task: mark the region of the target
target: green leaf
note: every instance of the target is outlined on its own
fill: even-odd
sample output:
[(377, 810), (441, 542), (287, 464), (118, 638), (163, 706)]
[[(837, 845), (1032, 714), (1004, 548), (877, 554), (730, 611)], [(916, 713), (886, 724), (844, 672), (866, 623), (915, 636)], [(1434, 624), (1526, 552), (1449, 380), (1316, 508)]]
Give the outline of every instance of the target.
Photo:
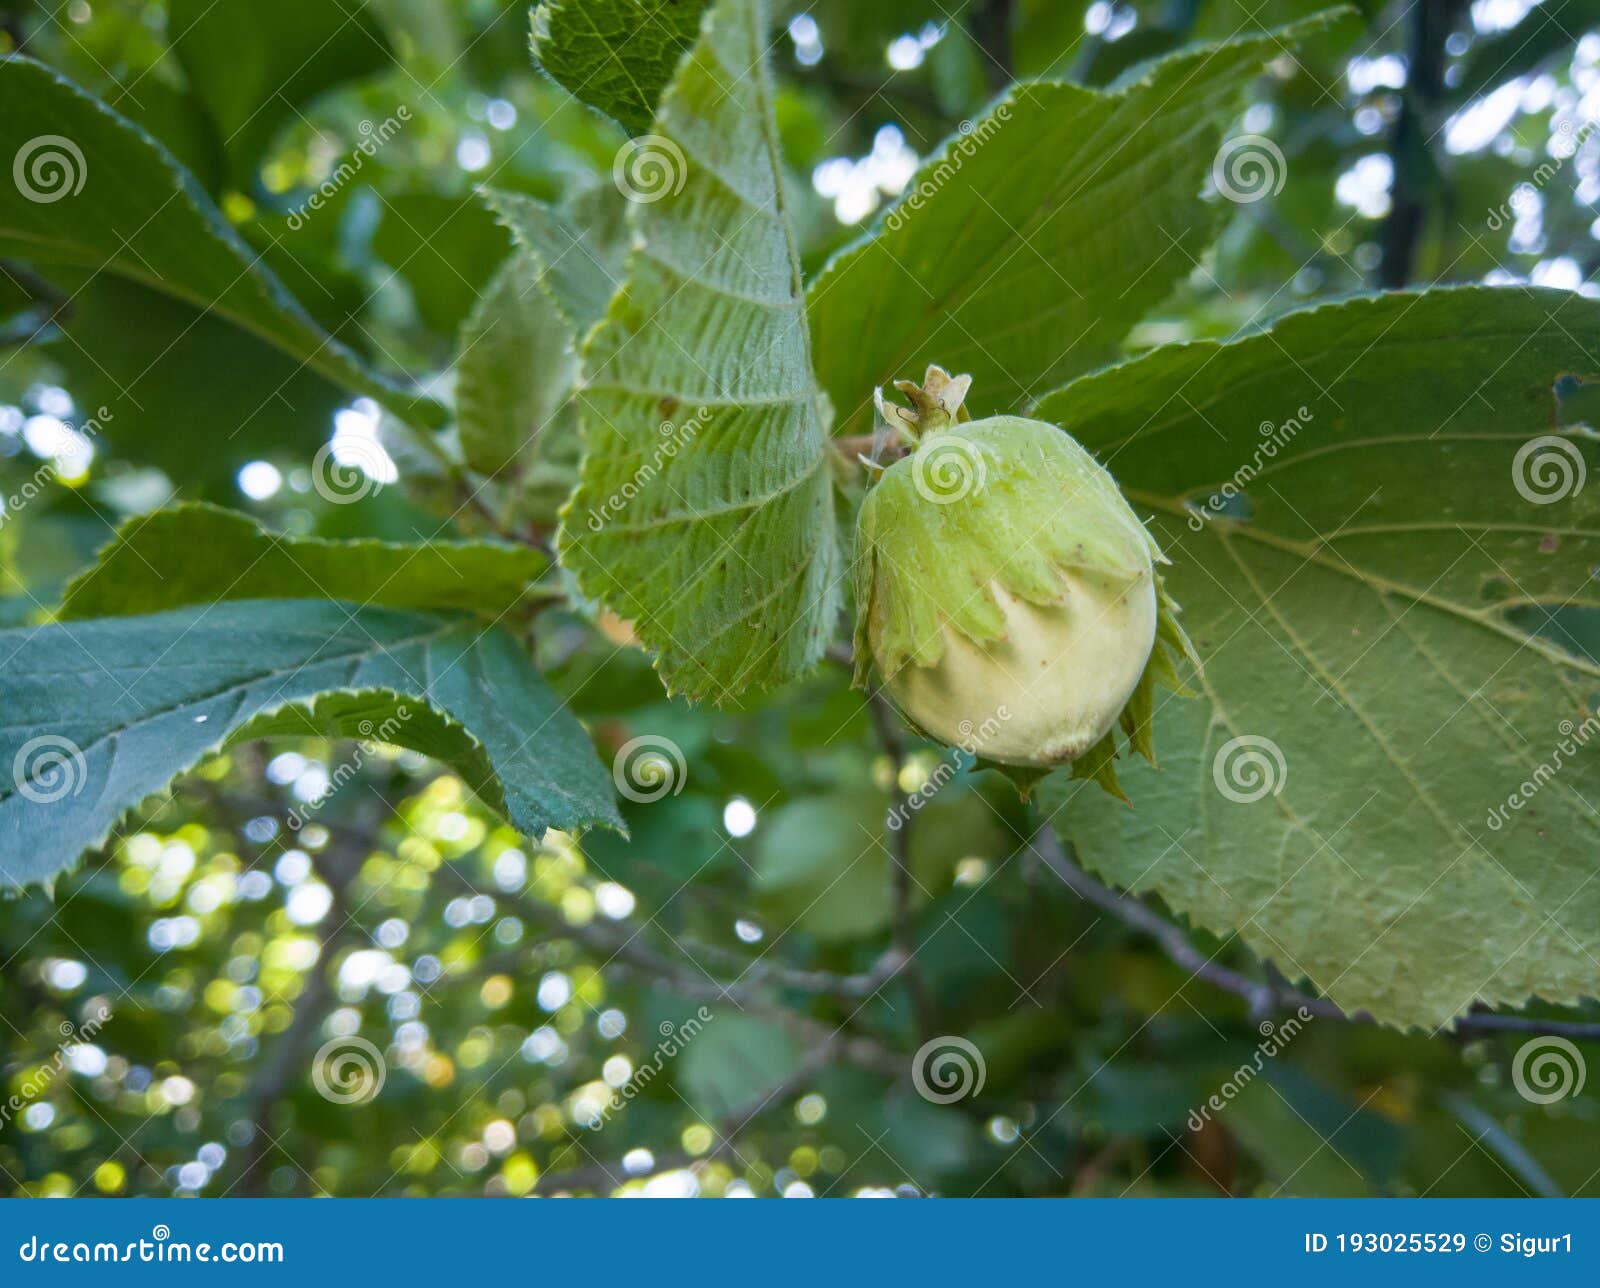
[(602, 316), (623, 275), (622, 199), (610, 186), (583, 191), (563, 209), (520, 193), (485, 190), (484, 199), (513, 237), (516, 247), (463, 327), (456, 394), (459, 433), (467, 462), (476, 470), (494, 476), (515, 465), (518, 513), (541, 525), (551, 523), (576, 484), (581, 447), (574, 393), (579, 341)]
[(384, 607), (467, 611), (498, 619), (523, 600), (530, 584), (548, 569), (548, 559), (530, 547), (440, 542), (404, 544), (367, 539), (339, 541), (274, 533), (241, 513), (207, 505), (180, 505), (126, 521), (92, 567), (68, 586), (60, 616), (65, 619), (134, 615), (220, 600), (328, 598)]
[(930, 362), (974, 377), (974, 415), (1017, 409), (1028, 399), (1113, 358), (1129, 329), (1191, 272), (1235, 206), (1200, 198), (1229, 118), (1237, 111), (1257, 70), (1329, 20), (1321, 16), (1282, 30), (1183, 52), (1159, 63), (1144, 79), (1117, 93), (1100, 93), (1062, 82), (1025, 82), (1010, 89), (972, 129), (953, 135), (920, 169), (901, 200), (870, 233), (832, 259), (811, 285), (809, 304), (817, 371), (839, 415), (837, 433), (871, 432), (874, 388), (920, 374)]
[[(1159, 703), (1155, 719), (1160, 772), (1136, 763), (1121, 772), (1132, 810), (1054, 775), (1042, 789), (1059, 830), (1090, 866), (1129, 889), (1153, 890), (1199, 925), (1242, 941), (1342, 1005), (1402, 1025), (1441, 1025), (1473, 1004), (1520, 1005), (1533, 996), (1564, 1002), (1600, 992), (1600, 817), (1591, 806), (1600, 778), (1592, 752), (1581, 751), (1600, 666), (1567, 654), (1518, 625), (1519, 609), (1600, 603), (1600, 488), (1560, 489), (1599, 460), (1594, 434), (1562, 417), (1553, 388), (1567, 373), (1600, 371), (1600, 303), (1552, 290), (1474, 288), (1363, 298), (1287, 316), (1270, 331), (1232, 343), (1175, 345), (1075, 382), (1043, 401), (1036, 414), (1067, 428), (1110, 467), (1173, 561), (1169, 582), (1204, 664), (1198, 699)], [(1530, 799), (1495, 817), (1514, 792)]]
[[(217, 495), (238, 495), (234, 481), (241, 465), (255, 458), (308, 462), (327, 438), (334, 412), (350, 402), (350, 394), (310, 368), (203, 308), (113, 274), (74, 269), (51, 274), (73, 301), (71, 314), (61, 325), (62, 337), (47, 344), (78, 404), (94, 410), (102, 434), (127, 460), (150, 464), (194, 488), (212, 487)], [(204, 380), (186, 373), (205, 372)]]
[(562, 414), (569, 406), (578, 364), (572, 329), (553, 300), (541, 287), (542, 265), (534, 256), (519, 248), (508, 258), (462, 328), (456, 387), (457, 419), (463, 453), (470, 467), (492, 477), (520, 462), (531, 464), (547, 437), (569, 437), (573, 417)]
[(631, 134), (640, 134), (650, 127), (658, 101), (685, 52), (694, 44), (708, 0), (545, 0), (532, 11), (532, 58), (550, 77), (589, 106), (617, 120)]
[(273, 0), (173, 0), (168, 7), (168, 36), (193, 92), (206, 107), (233, 165), (235, 179), (246, 185), (278, 131), (321, 94), (341, 84), (380, 72), (393, 65), (393, 54), (387, 36), (368, 5), (358, 0)]
[(543, 266), (541, 282), (579, 340), (603, 317), (613, 294), (622, 282), (625, 265), (625, 232), (621, 217), (624, 205), (610, 187), (582, 192), (566, 210), (521, 193), (487, 190), (484, 198), (519, 245)]
[(721, 1008), (692, 1039), (679, 1057), (684, 1098), (697, 1114), (713, 1122), (735, 1113), (749, 1112), (798, 1068), (803, 1055), (792, 1036), (773, 1021)]
[(344, 388), (376, 398), (401, 415), (430, 427), (444, 423), (442, 407), (367, 371), (356, 356), (317, 326), (242, 240), (191, 177), (148, 134), (44, 65), (14, 54), (0, 60), (0, 154), (16, 158), (31, 177), (28, 185), (0, 184), (0, 253), (122, 276), (228, 321)]
[[(158, 614), (0, 631), (0, 656), (7, 659), (0, 688), (5, 718), (0, 740), (0, 887), (50, 881), (106, 837), (121, 815), (236, 735), (309, 730), (356, 734), (442, 756), (492, 805), (528, 835), (617, 821), (609, 779), (580, 725), (565, 710), (511, 637), (474, 619), (400, 612), (325, 601), (259, 600), (199, 606)], [(276, 722), (261, 720), (292, 708), (310, 708), (306, 717)]]
[(634, 205), (628, 282), (586, 344), (581, 408), (587, 454), (579, 490), (564, 512), (562, 554), (586, 593), (632, 621), (671, 691), (725, 700), (795, 678), (816, 662), (836, 621), (840, 570), (821, 398), (812, 374), (798, 257), (786, 214), (765, 52), (765, 6), (744, 0), (721, 0), (662, 103), (656, 152), (667, 182)]
[[(756, 847), (754, 886), (764, 911), (780, 931), (797, 929), (822, 941), (856, 940), (887, 930), (892, 920), (893, 838), (887, 825), (890, 804), (884, 795), (866, 790), (792, 799), (764, 815)], [(968, 793), (952, 792), (918, 804), (911, 816), (917, 823), (910, 836), (911, 898), (916, 907), (948, 886), (950, 873), (958, 859), (1004, 842), (996, 832), (991, 811)]]
[(823, 940), (849, 940), (873, 935), (889, 925), (893, 912), (890, 877), (891, 860), (884, 824), (888, 804), (882, 796), (870, 793), (847, 797), (833, 796), (797, 799), (781, 806), (764, 819), (756, 857), (755, 886), (764, 910), (779, 931), (798, 929)]

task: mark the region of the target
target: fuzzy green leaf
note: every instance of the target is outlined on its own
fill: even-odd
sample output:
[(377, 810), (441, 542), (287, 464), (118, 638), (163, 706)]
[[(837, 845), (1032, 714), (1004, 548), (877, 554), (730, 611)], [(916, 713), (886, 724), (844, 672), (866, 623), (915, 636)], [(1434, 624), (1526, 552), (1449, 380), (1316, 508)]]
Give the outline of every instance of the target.
[(708, 0), (545, 0), (532, 11), (532, 55), (536, 64), (581, 101), (618, 121), (632, 135), (649, 129), (658, 101), (685, 52), (694, 44)]
[(974, 377), (974, 416), (1008, 411), (1115, 356), (1127, 331), (1191, 271), (1236, 206), (1200, 199), (1226, 126), (1264, 63), (1289, 51), (1298, 36), (1328, 25), (1325, 16), (1289, 28), (1183, 52), (1157, 64), (1144, 79), (1116, 93), (1096, 92), (1062, 82), (1024, 82), (1010, 89), (977, 124), (954, 135), (928, 160), (878, 227), (830, 261), (810, 288), (809, 304), (817, 370), (840, 417), (836, 432), (858, 434), (872, 430), (872, 391), (894, 379), (918, 376), (930, 362)]
[(586, 344), (581, 405), (587, 455), (579, 490), (564, 512), (562, 555), (586, 593), (633, 622), (670, 689), (723, 701), (794, 678), (818, 660), (837, 615), (839, 564), (821, 397), (812, 373), (798, 257), (786, 214), (769, 76), (764, 65), (765, 5), (746, 0), (721, 0), (662, 103), (657, 148), (668, 181), (633, 206), (628, 282)]
[(519, 247), (506, 261), (462, 328), (456, 387), (457, 420), (463, 454), (470, 467), (492, 477), (519, 464), (532, 464), (541, 445), (573, 428), (564, 411), (569, 405), (578, 366), (573, 330), (552, 298), (539, 284), (545, 270), (533, 255)]
[(1600, 762), (1589, 748), (1600, 664), (1565, 653), (1522, 628), (1532, 606), (1600, 606), (1600, 487), (1572, 487), (1600, 463), (1595, 435), (1569, 423), (1554, 386), (1600, 372), (1600, 304), (1565, 292), (1474, 288), (1365, 298), (1286, 316), (1270, 331), (1236, 342), (1177, 345), (1079, 380), (1044, 400), (1036, 414), (1068, 429), (1111, 469), (1174, 562), (1168, 580), (1204, 664), (1197, 701), (1157, 700), (1159, 771), (1135, 763), (1120, 770), (1133, 810), (1056, 775), (1042, 789), (1057, 827), (1088, 865), (1129, 889), (1153, 890), (1200, 926), (1243, 942), (1343, 1005), (1398, 1024), (1440, 1026), (1475, 1002), (1518, 1006), (1535, 996), (1565, 1003), (1600, 992)]
[(135, 615), (220, 600), (328, 598), (384, 607), (467, 611), (498, 619), (522, 599), (531, 583), (548, 569), (548, 559), (531, 548), (483, 543), (391, 543), (373, 539), (333, 540), (274, 533), (242, 514), (209, 505), (179, 505), (125, 522), (92, 567), (66, 588), (61, 616), (66, 619)]
[(623, 277), (625, 253), (625, 230), (622, 224), (623, 202), (610, 188), (581, 193), (566, 210), (520, 193), (489, 190), (483, 195), (519, 246), (544, 266), (540, 281), (579, 340), (600, 320)]
[[(0, 767), (0, 888), (49, 882), (106, 837), (121, 815), (237, 734), (317, 730), (372, 737), (445, 758), (486, 800), (528, 835), (618, 821), (608, 778), (585, 734), (509, 635), (473, 619), (393, 611), (325, 601), (254, 600), (193, 607), (165, 613), (0, 631), (0, 656), (7, 660), (0, 682)], [(294, 707), (310, 713), (291, 720), (270, 720)]]
[(370, 372), (356, 355), (319, 327), (232, 228), (194, 180), (159, 143), (123, 117), (46, 66), (20, 55), (0, 59), (0, 151), (30, 176), (28, 184), (0, 184), (0, 252), (36, 262), (115, 274), (204, 310), (267, 343), (341, 387), (380, 400), (398, 414), (429, 427), (444, 423), (441, 406)]

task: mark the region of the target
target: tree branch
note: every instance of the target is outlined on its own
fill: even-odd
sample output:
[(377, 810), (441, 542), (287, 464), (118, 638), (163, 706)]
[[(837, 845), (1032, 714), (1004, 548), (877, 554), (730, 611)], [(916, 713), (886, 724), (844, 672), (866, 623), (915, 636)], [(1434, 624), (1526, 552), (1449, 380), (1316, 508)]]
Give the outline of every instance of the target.
[(973, 10), (969, 23), (971, 34), (984, 55), (985, 68), (992, 89), (1004, 90), (1013, 79), (1013, 63), (1011, 49), (1011, 39), (1015, 5), (1015, 0), (985, 0)]
[[(1166, 920), (1132, 895), (1117, 892), (1097, 881), (1071, 860), (1051, 827), (1041, 825), (1027, 844), (1027, 851), (1085, 901), (1154, 939), (1168, 958), (1191, 975), (1248, 1002), (1253, 1021), (1282, 1011), (1304, 1009), (1311, 1015), (1362, 1024), (1376, 1022), (1365, 1011), (1350, 1015), (1331, 1000), (1312, 996), (1295, 989), (1254, 980), (1213, 960), (1196, 947), (1178, 926)], [(1504, 1032), (1561, 1036), (1578, 1040), (1600, 1042), (1600, 1023), (1499, 1015), (1475, 1010), (1458, 1018), (1445, 1030), (1459, 1036)]]
[(1378, 235), (1381, 252), (1377, 273), (1378, 286), (1396, 290), (1412, 280), (1418, 248), (1426, 224), (1429, 192), (1438, 180), (1430, 130), (1443, 87), (1445, 42), (1459, 12), (1462, 0), (1410, 0), (1406, 82), (1387, 146), (1392, 168), (1391, 206)]
[(314, 972), (293, 1005), (293, 1016), (250, 1088), (247, 1114), (252, 1130), (236, 1185), (243, 1196), (258, 1197), (266, 1194), (266, 1166), (272, 1143), (269, 1127), (273, 1109), (294, 1082), (299, 1082), (305, 1074), (306, 1057), (335, 998), (332, 980), (332, 963), (345, 942), (354, 938), (359, 929), (349, 903), (349, 888), (368, 850), (347, 841), (314, 858), (318, 874), (331, 891), (332, 901), (320, 939)]

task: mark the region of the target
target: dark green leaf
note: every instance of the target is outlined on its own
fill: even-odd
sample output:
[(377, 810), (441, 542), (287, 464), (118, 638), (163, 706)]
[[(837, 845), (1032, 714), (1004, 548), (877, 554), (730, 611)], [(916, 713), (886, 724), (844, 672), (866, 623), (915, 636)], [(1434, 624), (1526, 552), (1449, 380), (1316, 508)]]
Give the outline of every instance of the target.
[(389, 40), (369, 5), (358, 0), (173, 0), (168, 7), (168, 35), (191, 87), (208, 111), (231, 161), (236, 181), (247, 183), (277, 132), (320, 94), (347, 82), (377, 73), (393, 65)]
[(977, 415), (1009, 409), (1113, 357), (1128, 330), (1194, 268), (1234, 206), (1200, 199), (1228, 120), (1236, 112), (1253, 75), (1303, 33), (1327, 25), (1321, 18), (1278, 32), (1185, 51), (1158, 64), (1145, 79), (1117, 93), (1100, 93), (1064, 83), (1030, 82), (1013, 87), (976, 125), (949, 138), (912, 180), (906, 195), (872, 231), (825, 266), (807, 296), (817, 371), (837, 413), (836, 433), (871, 432), (874, 389), (895, 379), (917, 377), (930, 362), (975, 377), (970, 405)]
[(1565, 372), (1600, 373), (1600, 304), (1565, 292), (1476, 288), (1365, 298), (1287, 316), (1270, 331), (1235, 343), (1174, 346), (1078, 381), (1043, 401), (1037, 414), (1067, 428), (1113, 470), (1135, 507), (1149, 513), (1173, 566), (1168, 579), (1205, 665), (1197, 700), (1167, 700), (1155, 715), (1160, 771), (1136, 763), (1120, 770), (1132, 809), (1052, 776), (1042, 793), (1084, 861), (1125, 887), (1154, 890), (1204, 928), (1239, 937), (1290, 975), (1308, 977), (1342, 1006), (1401, 1024), (1440, 1026), (1475, 1002), (1520, 1006), (1532, 995), (1563, 1002), (1594, 994), (1600, 941), (1600, 820), (1592, 806), (1600, 772), (1581, 745), (1600, 667), (1532, 635), (1512, 614), (1517, 607), (1600, 604), (1592, 569), (1600, 564), (1600, 487), (1580, 485), (1600, 461), (1594, 434), (1559, 417), (1554, 387)]
[(240, 513), (205, 505), (181, 505), (127, 521), (91, 568), (67, 587), (61, 617), (69, 619), (133, 615), (222, 600), (328, 598), (381, 607), (469, 611), (497, 620), (521, 601), (531, 583), (548, 569), (547, 558), (531, 548), (481, 543), (432, 542), (407, 545), (376, 540), (336, 541), (271, 532)]
[(694, 44), (708, 0), (545, 0), (532, 11), (532, 53), (535, 63), (581, 101), (618, 121), (632, 135), (649, 129), (660, 97), (684, 53)]
[[(0, 631), (0, 653), (6, 660), (0, 691), (6, 718), (0, 736), (0, 886), (49, 882), (106, 837), (121, 815), (237, 734), (317, 730), (355, 734), (444, 756), (485, 799), (528, 835), (617, 821), (610, 782), (580, 725), (563, 708), (510, 636), (473, 619), (408, 613), (324, 601), (256, 600), (193, 607), (165, 613)], [(265, 721), (291, 707), (308, 707), (309, 717)]]
[(353, 354), (319, 328), (235, 232), (197, 184), (149, 135), (50, 69), (24, 56), (0, 58), (0, 154), (13, 157), (30, 178), (28, 184), (0, 186), (0, 253), (121, 276), (221, 318), (269, 344), (338, 385), (377, 398), (402, 415), (429, 426), (442, 423), (443, 408), (369, 372)]

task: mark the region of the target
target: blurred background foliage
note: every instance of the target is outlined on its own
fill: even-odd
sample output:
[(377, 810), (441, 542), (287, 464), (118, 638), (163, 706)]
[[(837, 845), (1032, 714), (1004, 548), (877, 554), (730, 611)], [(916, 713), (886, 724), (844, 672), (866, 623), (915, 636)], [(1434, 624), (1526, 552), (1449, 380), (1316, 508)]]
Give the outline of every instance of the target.
[[(544, 616), (540, 660), (610, 755), (640, 732), (671, 737), (693, 766), (680, 792), (627, 810), (634, 839), (514, 836), (434, 763), (389, 748), (279, 739), (213, 758), (65, 880), (0, 908), (0, 1090), (25, 1102), (0, 1125), (0, 1187), (12, 1194), (525, 1194), (549, 1188), (719, 1194), (1594, 1194), (1600, 1086), (1548, 1107), (1527, 1103), (1508, 1084), (1517, 1038), (1434, 1039), (1318, 1020), (1198, 1131), (1188, 1118), (1257, 1047), (1257, 1016), (1176, 968), (1147, 940), (1075, 901), (1024, 847), (1030, 824), (1011, 793), (963, 767), (919, 815), (910, 846), (922, 898), (909, 910), (922, 968), (863, 999), (851, 990), (881, 962), (894, 917), (883, 815), (892, 793), (950, 773), (932, 749), (913, 749), (899, 773), (838, 667), (752, 714), (717, 714), (666, 701), (645, 659), (576, 620)], [(165, 143), (320, 323), (382, 370), (445, 381), (461, 324), (510, 246), (477, 186), (566, 200), (608, 186), (621, 135), (529, 66), (527, 5), (506, 0), (41, 0), (0, 5), (0, 44), (49, 62)], [(1363, 0), (1360, 15), (1264, 75), (1238, 128), (1273, 138), (1287, 159), (1287, 182), (1274, 199), (1240, 208), (1217, 247), (1130, 345), (1235, 333), (1315, 299), (1404, 282), (1520, 280), (1593, 291), (1600, 170), (1600, 5), (1591, 0)], [(52, 275), (0, 260), (0, 624), (39, 621), (119, 521), (178, 498), (223, 501), (287, 531), (427, 538), (474, 530), (430, 462), (393, 439), (377, 410), (196, 309), (111, 275)], [(917, 162), (1015, 75), (1113, 86), (1174, 47), (1280, 23), (1319, 7), (1308, 0), (818, 0), (788, 5), (776, 37), (780, 122), (808, 269), (817, 266), (907, 185)], [(945, 1107), (916, 1095), (903, 1056), (928, 1032), (968, 1034), (987, 1062), (981, 1093)], [(323, 1044), (358, 1034), (385, 1053), (382, 1092), (354, 1105), (321, 1094), (307, 1073)], [(310, 487), (310, 460), (335, 432), (383, 487), (359, 506), (330, 506)], [(867, 837), (881, 858), (852, 867)], [(75, 1039), (103, 1005), (112, 1018)]]

